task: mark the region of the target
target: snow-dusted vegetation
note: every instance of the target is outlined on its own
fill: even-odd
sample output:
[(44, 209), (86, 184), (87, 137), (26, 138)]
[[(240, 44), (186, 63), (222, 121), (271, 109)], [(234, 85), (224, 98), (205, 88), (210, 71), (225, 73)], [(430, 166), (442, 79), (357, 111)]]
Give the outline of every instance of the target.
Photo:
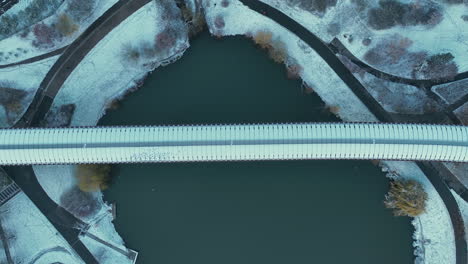
[(369, 0), (352, 0), (348, 1), (320, 0), (307, 1), (303, 0), (261, 0), (266, 3), (277, 8), (297, 21), (326, 42), (331, 42), (332, 38), (337, 38), (356, 56), (365, 62), (380, 70), (396, 75), (411, 78), (426, 79), (430, 78), (449, 77), (459, 72), (468, 71), (468, 32), (467, 28), (468, 4), (461, 0), (434, 1), (384, 0), (377, 1)]
[[(30, 13), (20, 13), (25, 11), (10, 9), (8, 12), (12, 11), (11, 17), (7, 18), (9, 21), (0, 21), (0, 65), (8, 64), (20, 61), (52, 51), (68, 45), (77, 37), (93, 22), (99, 17), (108, 9), (118, 1), (114, 0), (103, 1), (91, 0), (56, 0), (52, 1), (40, 0), (30, 1), (30, 5), (26, 7), (31, 12), (38, 9), (36, 2), (40, 3), (40, 6), (49, 6), (48, 2), (57, 2), (57, 8), (47, 8), (47, 16), (38, 16), (33, 20), (23, 19), (31, 17)], [(2, 28), (5, 28), (5, 33), (2, 39)], [(4, 14), (0, 19), (4, 19), (9, 14)], [(16, 30), (9, 24), (17, 25)]]

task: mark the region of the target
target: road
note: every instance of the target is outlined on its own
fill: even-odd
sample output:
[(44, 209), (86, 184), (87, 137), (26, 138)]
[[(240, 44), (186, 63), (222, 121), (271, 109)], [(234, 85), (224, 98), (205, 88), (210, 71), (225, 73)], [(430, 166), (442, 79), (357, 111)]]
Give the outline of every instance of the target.
[[(295, 34), (305, 42), (319, 54), (356, 95), (381, 122), (394, 122), (393, 117), (386, 112), (382, 107), (367, 91), (352, 74), (341, 61), (337, 58), (332, 50), (316, 36), (301, 25), (280, 11), (258, 0), (238, 0), (251, 9), (261, 14), (266, 12), (266, 16)], [(441, 197), (448, 210), (454, 230), (456, 250), (456, 264), (464, 264), (468, 263), (467, 248), (464, 226), (460, 224), (463, 220), (457, 204), (450, 192), (448, 187), (439, 177), (430, 176), (437, 173), (430, 164), (417, 162), (418, 167), (426, 173)]]

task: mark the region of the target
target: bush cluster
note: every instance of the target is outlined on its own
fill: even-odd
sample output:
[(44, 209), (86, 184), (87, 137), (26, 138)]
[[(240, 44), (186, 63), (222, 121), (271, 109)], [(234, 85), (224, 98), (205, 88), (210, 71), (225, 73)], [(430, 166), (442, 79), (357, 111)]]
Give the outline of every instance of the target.
[(270, 56), (274, 61), (278, 63), (284, 63), (287, 57), (286, 45), (285, 44), (281, 39), (277, 38), (273, 39), (272, 34), (271, 32), (267, 31), (259, 31), (254, 34), (253, 38), (254, 42), (262, 48), (267, 49)]
[(420, 70), (412, 75), (421, 74), (428, 79), (441, 78), (451, 78), (455, 76), (458, 72), (458, 68), (454, 61), (453, 62), (454, 56), (450, 53), (442, 53), (430, 56), (429, 56), (424, 63), (419, 67), (415, 67)]
[(292, 6), (298, 6), (302, 9), (313, 12), (325, 13), (327, 9), (327, 8), (335, 6), (337, 2), (337, 0), (287, 0), (287, 3)]
[(60, 205), (68, 211), (74, 215), (78, 217), (86, 217), (90, 216), (94, 214), (101, 209), (101, 205), (94, 195), (92, 193), (84, 192), (77, 187), (73, 187), (62, 194), (60, 198)]
[(0, 17), (0, 39), (5, 38), (30, 26), (40, 21), (54, 13), (63, 2), (63, 0), (32, 0), (29, 6), (15, 14), (5, 14)]
[(433, 26), (439, 23), (442, 19), (442, 14), (439, 6), (433, 3), (420, 4), (420, 5), (401, 3), (395, 0), (380, 0), (378, 7), (370, 9), (368, 15), (368, 22), (369, 26), (377, 30), (389, 29), (395, 26), (407, 26), (424, 25)]
[(69, 0), (67, 9), (65, 12), (69, 15), (72, 20), (78, 23), (82, 22), (83, 20), (91, 14), (96, 2), (96, 0)]

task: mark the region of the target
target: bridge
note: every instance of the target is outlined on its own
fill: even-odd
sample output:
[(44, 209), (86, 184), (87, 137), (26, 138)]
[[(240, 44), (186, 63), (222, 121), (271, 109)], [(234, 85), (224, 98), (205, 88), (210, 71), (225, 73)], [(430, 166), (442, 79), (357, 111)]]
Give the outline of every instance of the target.
[(30, 129), (0, 129), (0, 165), (49, 164), (112, 163), (180, 162), (195, 161), (285, 160), (314, 159), (360, 159), (468, 162), (468, 126), (405, 124), (361, 123), (294, 123), (292, 124), (260, 124), (214, 125), (164, 126), (121, 127), (34, 128)]

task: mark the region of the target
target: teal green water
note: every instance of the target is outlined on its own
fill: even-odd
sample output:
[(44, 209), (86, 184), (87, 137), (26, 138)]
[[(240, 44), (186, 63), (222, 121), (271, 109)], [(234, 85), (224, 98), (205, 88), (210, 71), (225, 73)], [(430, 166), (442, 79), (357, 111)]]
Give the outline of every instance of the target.
[[(130, 248), (140, 251), (138, 263), (195, 264), (324, 263), (389, 264), (413, 263), (410, 218), (395, 218), (381, 203), (388, 188), (388, 181), (380, 171), (368, 161), (277, 161), (271, 162), (240, 162), (119, 165), (115, 167), (113, 185), (104, 193), (106, 200), (117, 202), (116, 228)], [(323, 104), (316, 95), (306, 95), (301, 92), (300, 81), (287, 79), (283, 67), (274, 63), (248, 41), (242, 38), (214, 39), (205, 33), (193, 41), (192, 46), (180, 61), (159, 69), (149, 76), (142, 88), (125, 99), (118, 110), (109, 112), (101, 121), (100, 125), (127, 125), (268, 122), (326, 122), (337, 120), (323, 109)]]

